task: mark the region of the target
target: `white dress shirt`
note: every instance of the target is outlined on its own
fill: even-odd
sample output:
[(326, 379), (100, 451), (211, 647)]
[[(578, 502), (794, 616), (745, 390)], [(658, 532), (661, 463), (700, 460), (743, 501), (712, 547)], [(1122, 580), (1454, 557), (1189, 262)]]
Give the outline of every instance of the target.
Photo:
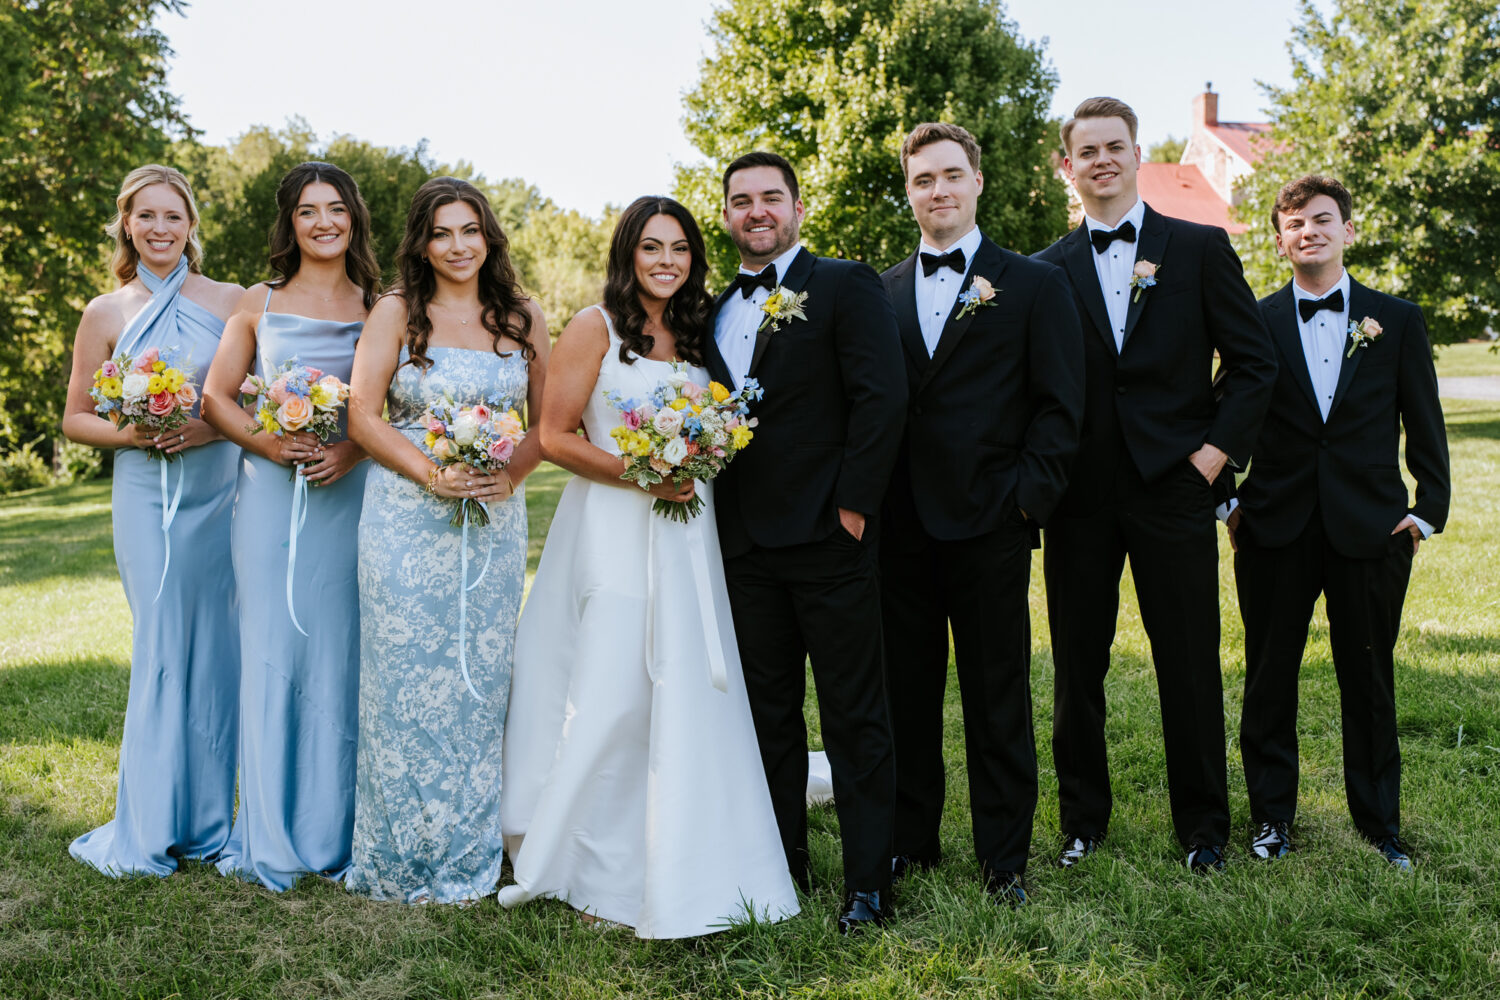
[[(1347, 351), (1350, 314), (1350, 279), (1347, 270), (1343, 270), (1337, 283), (1320, 295), (1313, 294), (1292, 281), (1293, 303), (1305, 362), (1321, 417), (1326, 423), (1337, 387), (1341, 369)], [(1305, 300), (1320, 300), (1336, 293), (1341, 292), (1344, 304), (1341, 312), (1326, 309), (1320, 310), (1304, 321), (1301, 316), (1300, 303)], [(1234, 498), (1215, 509), (1221, 520), (1227, 520), (1228, 514), (1238, 506), (1238, 499)], [(1410, 515), (1425, 540), (1432, 534), (1432, 526), (1414, 515)]]
[[(716, 315), (714, 336), (721, 355), (734, 381), (733, 390), (742, 387), (752, 362), (757, 332), (765, 317), (762, 307), (771, 294), (770, 290), (757, 286), (748, 299), (738, 290), (731, 292)], [(766, 266), (775, 268), (777, 286), (781, 284), (793, 260), (802, 248), (800, 242)], [(740, 274), (754, 275), (760, 273), (741, 266)]]
[(1084, 220), (1090, 235), (1096, 231), (1111, 231), (1129, 222), (1134, 226), (1137, 242), (1129, 243), (1117, 239), (1102, 253), (1096, 252), (1090, 247), (1116, 346), (1118, 351), (1123, 349), (1125, 328), (1132, 291), (1130, 283), (1133, 276), (1137, 249), (1144, 218), (1145, 203), (1138, 199), (1134, 206), (1112, 227), (1085, 215)]
[(980, 231), (976, 226), (949, 247), (939, 250), (922, 241), (917, 252), (938, 255), (958, 249), (964, 252), (965, 270), (962, 274), (946, 266), (940, 268), (930, 275), (925, 275), (920, 256), (917, 261), (914, 285), (916, 309), (922, 335), (929, 357), (933, 354), (948, 319), (952, 315), (958, 296), (967, 285), (975, 256), (982, 238)]

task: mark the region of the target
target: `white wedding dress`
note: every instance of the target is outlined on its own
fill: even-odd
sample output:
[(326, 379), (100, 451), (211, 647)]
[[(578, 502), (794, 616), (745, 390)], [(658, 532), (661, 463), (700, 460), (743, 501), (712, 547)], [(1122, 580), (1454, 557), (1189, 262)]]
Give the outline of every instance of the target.
[[(538, 897), (562, 898), (580, 911), (634, 928), (641, 938), (678, 938), (707, 934), (748, 918), (780, 920), (798, 911), (763, 772), (738, 656), (715, 526), (711, 489), (698, 484), (705, 509), (685, 525), (652, 513), (652, 498), (627, 482), (615, 487), (574, 477), (563, 491), (516, 638), (513, 682), (504, 740), (501, 822), (517, 883), (500, 890), (499, 902), (507, 908)], [(617, 454), (609, 433), (621, 419), (603, 392), (644, 399), (672, 372), (670, 364), (639, 357), (625, 365), (611, 324), (609, 346), (582, 421), (591, 443)], [(707, 384), (703, 369), (689, 368), (693, 380)]]

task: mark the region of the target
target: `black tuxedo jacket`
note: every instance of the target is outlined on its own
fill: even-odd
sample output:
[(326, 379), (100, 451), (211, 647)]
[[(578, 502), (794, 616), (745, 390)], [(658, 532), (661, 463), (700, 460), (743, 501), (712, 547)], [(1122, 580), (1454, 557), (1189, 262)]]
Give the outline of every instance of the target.
[[(1350, 321), (1371, 317), (1383, 327), (1383, 336), (1343, 358), (1327, 422), (1322, 419), (1306, 364), (1291, 282), (1258, 303), (1276, 346), (1280, 368), (1271, 407), (1257, 441), (1249, 473), (1238, 489), (1242, 526), (1261, 547), (1281, 547), (1299, 537), (1315, 507), (1320, 508), (1327, 539), (1337, 552), (1352, 558), (1375, 558), (1384, 554), (1393, 527), (1410, 512), (1441, 532), (1448, 513), (1451, 491), (1448, 447), (1430, 346), (1421, 310), (1413, 303), (1369, 289), (1350, 278)], [(1405, 425), (1406, 463), (1416, 482), (1416, 502), (1409, 507), (1407, 489), (1398, 467), (1399, 438)]]
[(995, 289), (995, 297), (958, 320), (963, 301), (956, 302), (930, 358), (916, 312), (915, 283), (920, 265), (915, 253), (882, 275), (894, 307), (905, 359), (909, 403), (905, 432), (886, 508), (886, 530), (897, 530), (913, 515), (929, 536), (946, 541), (973, 538), (996, 529), (1017, 506), (1043, 524), (1064, 493), (1068, 467), (1077, 449), (1083, 411), (1083, 339), (1072, 295), (1061, 269), (1005, 250), (983, 237), (964, 283), (966, 291), (975, 275), (986, 277)]
[[(1109, 500), (1119, 460), (1132, 460), (1146, 483), (1160, 479), (1206, 442), (1225, 452), (1236, 468), (1247, 464), (1276, 379), (1276, 356), (1237, 257), (1224, 230), (1166, 217), (1146, 206), (1135, 258), (1158, 264), (1157, 285), (1130, 295), (1123, 349), (1117, 351), (1094, 262), (1094, 252), (1084, 223), (1035, 257), (1063, 267), (1069, 277), (1084, 328), (1086, 383), (1082, 438), (1060, 511), (1084, 513)], [(1216, 394), (1211, 375), (1215, 350), (1228, 371)], [(1119, 455), (1122, 438), (1127, 455)]]
[[(829, 537), (839, 526), (837, 507), (872, 515), (879, 510), (898, 448), (906, 405), (906, 388), (894, 315), (877, 274), (863, 263), (816, 256), (804, 249), (796, 255), (780, 283), (791, 291), (809, 293), (803, 309), (808, 319), (783, 322), (779, 330), (758, 332), (748, 376), (758, 379), (765, 396), (750, 409), (759, 422), (752, 442), (718, 477), (714, 491), (721, 547), (726, 557), (745, 553), (754, 545), (775, 549)], [(734, 384), (711, 331), (704, 353), (711, 376), (728, 387)], [(734, 290), (733, 285), (718, 297), (720, 306)]]

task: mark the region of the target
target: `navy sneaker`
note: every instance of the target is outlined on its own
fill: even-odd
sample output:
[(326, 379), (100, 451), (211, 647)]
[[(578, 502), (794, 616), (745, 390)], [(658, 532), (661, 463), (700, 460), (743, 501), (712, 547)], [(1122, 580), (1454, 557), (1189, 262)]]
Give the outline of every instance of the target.
[(1391, 866), (1402, 871), (1410, 871), (1412, 867), (1412, 862), (1405, 847), (1396, 836), (1392, 835), (1375, 840), (1375, 848)]
[(1076, 866), (1085, 858), (1095, 852), (1101, 838), (1070, 835), (1065, 835), (1061, 849), (1055, 861), (1056, 866), (1062, 868), (1070, 868)]
[(1022, 876), (1018, 872), (1000, 871), (987, 875), (987, 889), (995, 903), (1008, 905), (1014, 908), (1027, 905), (1029, 901)]
[(1206, 873), (1210, 871), (1223, 871), (1225, 867), (1224, 853), (1225, 849), (1223, 845), (1192, 844), (1189, 849), (1187, 857), (1187, 865), (1193, 873)]
[(1252, 854), (1256, 858), (1268, 860), (1283, 857), (1294, 850), (1289, 835), (1287, 822), (1266, 822), (1261, 824), (1257, 833), (1251, 842)]

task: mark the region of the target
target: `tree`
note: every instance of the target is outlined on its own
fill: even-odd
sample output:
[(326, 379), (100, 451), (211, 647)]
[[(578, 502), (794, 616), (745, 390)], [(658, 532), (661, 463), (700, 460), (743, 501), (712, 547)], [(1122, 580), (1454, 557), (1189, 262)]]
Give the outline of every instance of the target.
[(521, 226), (515, 230), (511, 242), (512, 254), (523, 285), (541, 304), (551, 335), (556, 336), (571, 317), (585, 307), (601, 300), (610, 240), (619, 212), (618, 208), (606, 207), (603, 218), (595, 220), (574, 210), (562, 210), (548, 200), (532, 209)]
[(1274, 254), (1269, 216), (1277, 191), (1288, 180), (1309, 172), (1338, 177), (1353, 194), (1357, 242), (1345, 254), (1352, 273), (1374, 286), (1422, 305), (1436, 343), (1472, 338), (1496, 327), (1500, 294), (1500, 8), (1491, 0), (1337, 0), (1326, 22), (1312, 0), (1302, 0), (1301, 21), (1288, 44), (1293, 64), (1293, 84), (1287, 88), (1264, 87), (1272, 103), (1274, 130), (1266, 154), (1244, 186), (1237, 216), (1251, 226), (1240, 247), (1252, 282), (1263, 292), (1286, 281), (1288, 274)]
[(929, 119), (956, 122), (974, 133), (984, 151), (985, 190), (979, 205), (979, 223), (992, 238), (1022, 252), (1041, 248), (1066, 230), (1067, 195), (1050, 162), (1057, 138), (1047, 110), (1057, 77), (1038, 46), (1020, 39), (1000, 0), (819, 0), (732, 0), (713, 14), (709, 29), (715, 50), (703, 62), (697, 87), (685, 97), (687, 136), (710, 162), (678, 170), (677, 191), (703, 223), (722, 280), (734, 272), (735, 254), (717, 219), (722, 206), (720, 171), (731, 159), (754, 148), (784, 154), (795, 165), (808, 211), (802, 238), (815, 252), (857, 258), (882, 268), (909, 254), (916, 241), (899, 161), (900, 141), (913, 126)]
[(1173, 136), (1169, 136), (1162, 141), (1151, 145), (1148, 149), (1146, 158), (1149, 162), (1174, 164), (1180, 163), (1187, 144), (1185, 140)]
[(181, 14), (182, 0), (6, 0), (0, 7), (0, 331), (0, 451), (39, 437), (56, 440), (68, 375), (71, 338), (87, 299), (113, 286), (105, 265), (104, 221), (111, 215), (120, 182), (132, 168), (164, 157), (171, 136), (189, 133), (177, 98), (166, 89), (168, 40), (152, 23), (160, 13)]

